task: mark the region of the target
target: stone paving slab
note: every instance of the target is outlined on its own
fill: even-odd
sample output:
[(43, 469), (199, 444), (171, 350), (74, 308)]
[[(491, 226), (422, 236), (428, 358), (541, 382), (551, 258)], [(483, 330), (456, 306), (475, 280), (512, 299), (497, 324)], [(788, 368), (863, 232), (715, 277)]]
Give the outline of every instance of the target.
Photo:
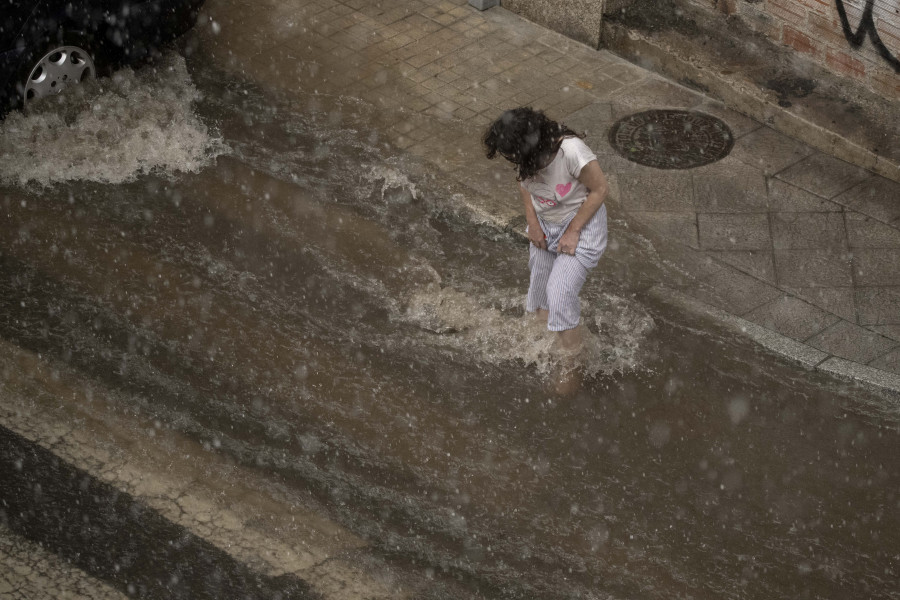
[(743, 315), (781, 296), (783, 292), (759, 279), (726, 263), (713, 260), (703, 260), (708, 254), (686, 249), (680, 253), (669, 251), (668, 256), (690, 272), (696, 279), (696, 284), (682, 289), (684, 293), (706, 303), (739, 316)]
[(683, 244), (691, 248), (700, 248), (696, 217), (693, 213), (677, 213), (658, 211), (629, 211), (629, 218), (647, 226), (673, 242)]
[(691, 311), (709, 315), (726, 325), (748, 336), (767, 348), (800, 363), (809, 368), (814, 368), (821, 364), (828, 359), (828, 354), (810, 347), (804, 344), (759, 325), (736, 316), (727, 311), (712, 307), (681, 291), (663, 286), (656, 286), (649, 291), (653, 297), (664, 302), (673, 303)]
[(746, 319), (796, 340), (805, 340), (819, 333), (839, 321), (838, 317), (792, 296), (785, 295), (744, 315)]
[(767, 190), (765, 177), (761, 171), (728, 157), (718, 162), (692, 170), (694, 186), (695, 206), (699, 212), (725, 212), (732, 213), (765, 212), (767, 205)]
[(862, 182), (873, 177), (871, 173), (861, 168), (838, 159), (821, 153), (816, 153), (778, 173), (777, 177), (782, 180), (826, 198), (832, 198)]
[[(616, 101), (616, 117), (620, 118), (640, 111), (659, 108), (690, 109), (698, 104), (698, 97), (696, 93), (682, 86), (660, 79), (653, 78), (638, 81), (635, 85), (625, 86), (616, 90), (612, 96)], [(665, 103), (661, 105), (660, 99), (665, 98)], [(629, 72), (628, 69), (621, 72)], [(628, 80), (622, 83), (630, 83)]]
[(845, 212), (848, 241), (851, 248), (900, 248), (900, 229), (883, 224), (872, 217), (859, 213)]
[(763, 127), (761, 123), (727, 107), (725, 104), (717, 100), (706, 98), (702, 103), (692, 108), (693, 110), (707, 114), (724, 120), (729, 126), (735, 138), (742, 139), (749, 134)]
[(691, 174), (678, 171), (664, 171), (662, 172), (646, 172), (638, 174), (630, 174), (619, 179), (619, 200), (627, 211), (670, 212), (686, 212), (694, 213), (694, 203), (693, 180)]
[(900, 271), (897, 267), (900, 263), (900, 249), (896, 248), (883, 249), (879, 248), (873, 249), (866, 248), (853, 250), (854, 279), (858, 286), (900, 286)]
[(900, 183), (886, 179), (882, 177), (875, 176), (849, 189), (834, 199), (838, 203), (852, 210), (871, 217), (896, 228), (900, 226), (900, 187)]
[[(341, 94), (373, 105), (373, 124), (393, 147), (458, 178), (468, 191), (460, 200), (477, 221), (521, 232), (523, 224), (515, 191), (505, 165), (484, 161), (479, 134), (504, 108), (529, 104), (588, 134), (586, 138), (611, 181), (611, 203), (625, 220), (643, 226), (664, 255), (684, 255), (698, 284), (685, 287), (685, 293), (736, 316), (749, 315), (800, 343), (816, 323), (845, 323), (840, 344), (825, 335), (819, 344), (880, 369), (896, 369), (885, 335), (872, 328), (897, 326), (892, 317), (900, 263), (896, 248), (900, 211), (900, 184), (838, 159), (606, 51), (597, 51), (529, 22), (499, 7), (479, 12), (461, 0), (386, 0), (375, 3), (353, 0), (265, 0), (253, 5), (232, 0), (210, 0), (205, 9), (209, 18), (221, 24), (220, 32), (200, 31), (201, 49), (224, 67), (271, 89), (308, 98), (313, 91), (323, 99)], [(698, 169), (663, 171), (630, 163), (609, 146), (607, 131), (617, 118), (648, 108), (694, 109), (719, 117), (731, 127), (735, 142), (731, 157)], [(284, 55), (294, 61), (295, 76), (268, 77)], [(265, 39), (246, 34), (241, 20), (267, 25)], [(808, 305), (793, 324), (791, 308)]]
[(795, 140), (768, 127), (760, 127), (745, 136), (740, 138), (732, 153), (735, 158), (762, 171), (766, 175), (771, 175), (779, 172), (799, 162), (813, 153), (813, 149)]
[(879, 358), (897, 347), (898, 343), (858, 325), (841, 320), (807, 341), (811, 346), (835, 356), (858, 363), (866, 364)]
[(776, 278), (774, 264), (771, 254), (767, 252), (758, 250), (715, 251), (706, 249), (706, 253), (733, 267), (742, 272), (771, 285), (776, 284)]
[(896, 341), (900, 341), (900, 324), (896, 325), (872, 325), (868, 326), (871, 330)]
[(858, 310), (858, 319), (861, 324), (868, 326), (895, 326), (900, 327), (900, 286), (888, 287), (883, 286), (879, 287), (864, 288), (856, 290), (856, 302)]
[(778, 179), (768, 178), (769, 209), (774, 213), (781, 212), (799, 212), (803, 213), (834, 212), (840, 213), (844, 210), (841, 205)]
[(848, 247), (848, 235), (843, 214), (838, 212), (776, 212), (771, 215), (772, 244), (776, 250), (825, 249), (831, 249), (842, 250)]
[(829, 249), (795, 249), (786, 250), (775, 250), (774, 254), (778, 283), (785, 286), (816, 287), (853, 286), (851, 255), (845, 251)]
[(855, 291), (852, 286), (806, 287), (796, 287), (792, 285), (781, 285), (786, 291), (826, 311), (851, 322), (857, 321), (857, 313)]
[(742, 214), (716, 213), (702, 213), (697, 216), (700, 241), (700, 247), (706, 250), (761, 250), (771, 248), (772, 243), (769, 220), (765, 213), (746, 213)]

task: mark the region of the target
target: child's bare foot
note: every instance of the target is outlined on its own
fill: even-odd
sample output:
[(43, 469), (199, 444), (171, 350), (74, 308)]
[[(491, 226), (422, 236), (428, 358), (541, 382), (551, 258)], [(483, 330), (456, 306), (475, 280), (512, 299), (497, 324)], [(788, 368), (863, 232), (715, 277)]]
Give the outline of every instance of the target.
[(545, 309), (539, 309), (533, 312), (527, 313), (525, 315), (536, 323), (540, 323), (546, 326), (548, 321), (549, 315), (549, 311)]
[(583, 342), (580, 327), (576, 328), (559, 332), (556, 347), (556, 355), (558, 359), (558, 372), (554, 381), (554, 392), (561, 396), (569, 396), (575, 394), (582, 386), (582, 371), (580, 367), (580, 360), (583, 349)]
[(582, 370), (578, 367), (570, 367), (572, 368), (561, 367), (553, 383), (553, 393), (558, 396), (567, 397), (575, 394), (582, 388)]

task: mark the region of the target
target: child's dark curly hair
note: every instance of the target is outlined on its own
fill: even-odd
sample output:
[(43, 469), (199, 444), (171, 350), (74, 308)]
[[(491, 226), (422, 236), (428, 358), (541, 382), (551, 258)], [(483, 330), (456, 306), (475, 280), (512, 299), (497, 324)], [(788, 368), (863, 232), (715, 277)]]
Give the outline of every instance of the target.
[(526, 107), (520, 107), (506, 111), (486, 129), (482, 139), (488, 159), (493, 159), (498, 153), (517, 166), (517, 180), (522, 181), (532, 177), (545, 166), (544, 162), (558, 151), (563, 138), (572, 136), (583, 137), (565, 126), (550, 119), (541, 111)]

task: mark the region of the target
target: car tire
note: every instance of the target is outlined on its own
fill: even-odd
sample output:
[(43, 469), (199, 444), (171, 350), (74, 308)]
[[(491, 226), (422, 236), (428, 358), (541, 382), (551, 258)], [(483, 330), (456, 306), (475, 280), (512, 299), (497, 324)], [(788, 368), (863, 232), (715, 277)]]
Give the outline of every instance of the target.
[(98, 75), (98, 65), (96, 59), (96, 54), (85, 40), (77, 38), (68, 38), (53, 43), (45, 47), (44, 50), (31, 52), (22, 62), (16, 87), (19, 98), (19, 105), (26, 107), (32, 102), (41, 98), (59, 93), (66, 88), (79, 84)]

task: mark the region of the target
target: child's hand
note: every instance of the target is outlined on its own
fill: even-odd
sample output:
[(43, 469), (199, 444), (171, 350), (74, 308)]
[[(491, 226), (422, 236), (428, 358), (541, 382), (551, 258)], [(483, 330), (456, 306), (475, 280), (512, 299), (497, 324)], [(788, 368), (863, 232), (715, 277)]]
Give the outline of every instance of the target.
[(529, 225), (528, 230), (528, 237), (531, 243), (538, 248), (546, 250), (547, 248), (546, 236), (544, 234), (542, 229), (538, 226), (533, 227)]
[(579, 231), (568, 228), (562, 236), (558, 245), (558, 252), (560, 253), (574, 256), (580, 237), (580, 233)]

